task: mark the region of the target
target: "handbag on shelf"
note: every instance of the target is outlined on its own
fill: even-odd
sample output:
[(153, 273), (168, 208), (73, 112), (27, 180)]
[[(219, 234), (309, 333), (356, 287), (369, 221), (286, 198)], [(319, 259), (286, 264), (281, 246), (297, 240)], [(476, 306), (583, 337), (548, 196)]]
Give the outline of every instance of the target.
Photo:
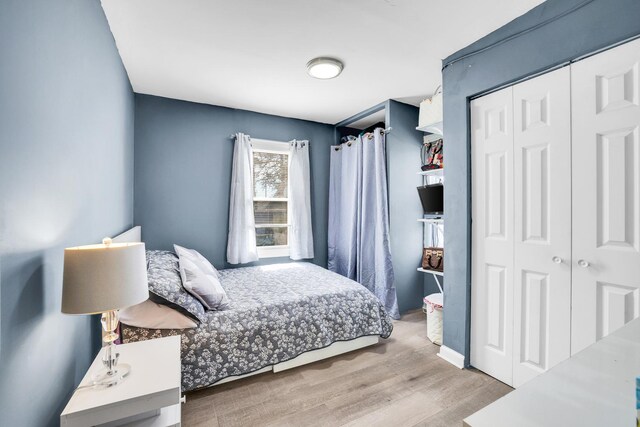
[(444, 248), (438, 247), (427, 247), (423, 249), (422, 264), (422, 268), (426, 270), (431, 270), (441, 272), (443, 272), (444, 266)]
[(421, 152), (422, 162), (423, 164), (422, 169), (423, 171), (427, 170), (443, 168), (443, 140), (444, 139), (440, 138), (436, 140), (429, 142), (423, 144)]

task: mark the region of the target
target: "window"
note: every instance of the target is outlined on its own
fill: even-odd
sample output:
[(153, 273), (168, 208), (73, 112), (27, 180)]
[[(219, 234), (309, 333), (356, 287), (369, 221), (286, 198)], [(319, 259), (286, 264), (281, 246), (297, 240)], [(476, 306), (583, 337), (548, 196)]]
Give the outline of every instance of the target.
[(254, 195), (253, 200), (256, 229), (256, 240), (259, 258), (289, 256), (288, 230), (288, 215), (289, 209), (288, 188), (289, 148), (288, 143), (252, 139), (253, 153), (253, 173)]

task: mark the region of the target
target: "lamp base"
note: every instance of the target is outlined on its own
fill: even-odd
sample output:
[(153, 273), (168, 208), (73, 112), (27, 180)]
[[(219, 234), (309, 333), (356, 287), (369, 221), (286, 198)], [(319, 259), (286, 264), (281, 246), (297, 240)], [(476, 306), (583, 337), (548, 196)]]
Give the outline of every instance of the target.
[(119, 321), (118, 310), (111, 310), (102, 314), (101, 321), (103, 328), (103, 342), (106, 344), (103, 350), (102, 362), (105, 367), (92, 376), (92, 381), (95, 386), (111, 387), (116, 385), (123, 381), (130, 372), (131, 368), (129, 364), (118, 364), (120, 354), (116, 351), (116, 347), (114, 343), (118, 338), (117, 328)]
[(131, 368), (129, 364), (122, 363), (117, 365), (117, 367), (110, 371), (108, 369), (104, 368), (92, 375), (92, 381), (95, 386), (100, 386), (109, 387), (117, 385), (121, 382), (130, 374)]

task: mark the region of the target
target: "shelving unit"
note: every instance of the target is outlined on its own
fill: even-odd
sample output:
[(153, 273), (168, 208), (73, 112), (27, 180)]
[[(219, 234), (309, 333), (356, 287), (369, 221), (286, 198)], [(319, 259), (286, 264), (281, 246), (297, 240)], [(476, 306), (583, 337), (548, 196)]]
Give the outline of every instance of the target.
[[(444, 168), (421, 171), (418, 171), (417, 174), (423, 177), (423, 185), (434, 184), (437, 182), (444, 182)], [(418, 218), (417, 221), (423, 223), (425, 227), (423, 233), (423, 242), (428, 231), (433, 231), (432, 227), (444, 227), (444, 218)], [(435, 134), (442, 135), (442, 122), (431, 125), (422, 127), (418, 127), (415, 129), (425, 132)], [(439, 278), (440, 277), (444, 277), (444, 273), (436, 271), (417, 268), (417, 271), (424, 273), (433, 275), (441, 294), (443, 291)]]
[(434, 169), (423, 171), (416, 172), (419, 174), (417, 175), (428, 176), (438, 176), (443, 177), (444, 175), (444, 171), (443, 167), (438, 169)]
[(417, 221), (420, 222), (432, 224), (442, 224), (444, 223), (444, 219), (440, 218), (418, 218)]

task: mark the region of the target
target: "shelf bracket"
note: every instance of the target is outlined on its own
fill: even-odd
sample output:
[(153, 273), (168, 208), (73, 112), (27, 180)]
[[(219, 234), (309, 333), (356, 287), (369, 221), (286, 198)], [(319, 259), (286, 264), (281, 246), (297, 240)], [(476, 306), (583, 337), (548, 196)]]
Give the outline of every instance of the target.
[(439, 277), (435, 274), (431, 276), (433, 276), (436, 282), (441, 294), (443, 294), (443, 289), (439, 280)]

